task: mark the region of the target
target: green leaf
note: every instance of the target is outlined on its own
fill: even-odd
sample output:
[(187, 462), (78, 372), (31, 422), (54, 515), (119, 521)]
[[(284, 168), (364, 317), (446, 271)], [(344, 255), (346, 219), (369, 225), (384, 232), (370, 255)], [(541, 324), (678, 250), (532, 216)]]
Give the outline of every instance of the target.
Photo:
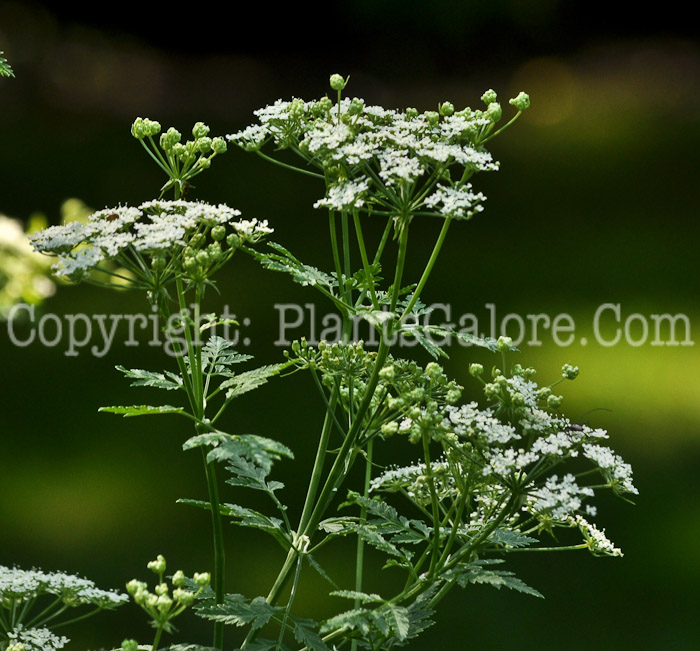
[(10, 65), (4, 57), (4, 52), (0, 51), (0, 77), (15, 77), (14, 73)]
[(330, 593), (330, 595), (353, 600), (357, 600), (363, 603), (382, 603), (385, 601), (379, 594), (368, 594), (363, 592), (351, 590), (337, 590)]
[(278, 641), (264, 638), (258, 638), (253, 642), (246, 645), (246, 651), (288, 651), (289, 647), (285, 645), (278, 646)]
[(299, 260), (289, 251), (281, 245), (272, 242), (267, 244), (278, 253), (262, 253), (258, 252), (254, 254), (259, 260), (262, 266), (270, 270), (282, 272), (290, 274), (295, 282), (305, 286), (321, 286), (329, 290), (338, 285), (335, 277), (303, 263)]
[(410, 619), (408, 609), (388, 602), (383, 608), (383, 614), (389, 627), (398, 640), (402, 641), (408, 638), (410, 630)]
[(168, 405), (155, 406), (141, 405), (134, 405), (132, 406), (112, 406), (99, 408), (99, 411), (109, 413), (120, 414), (125, 417), (129, 417), (145, 415), (164, 414), (178, 414), (190, 416), (184, 409)]
[(283, 365), (279, 364), (265, 366), (249, 371), (238, 374), (223, 382), (220, 387), (222, 389), (229, 389), (226, 393), (226, 400), (234, 398), (253, 390), (266, 383), (269, 378), (277, 374)]
[(217, 604), (212, 601), (199, 602), (194, 607), (198, 615), (208, 620), (222, 622), (228, 625), (242, 626), (250, 625), (254, 631), (264, 626), (276, 614), (282, 612), (283, 608), (270, 605), (263, 597), (259, 596), (248, 602), (242, 594), (226, 594), (223, 603)]
[(309, 619), (291, 618), (294, 623), (294, 635), (296, 640), (311, 651), (330, 651), (329, 647), (325, 644), (316, 630), (318, 624), (314, 621)]
[(489, 536), (488, 541), (505, 547), (519, 548), (528, 546), (531, 544), (539, 542), (538, 539), (527, 536), (517, 531), (509, 529), (497, 529)]
[(161, 373), (137, 369), (127, 369), (117, 364), (116, 369), (124, 373), (126, 377), (132, 380), (129, 386), (150, 386), (167, 390), (174, 390), (183, 388), (183, 383), (182, 378), (178, 375), (168, 371)]
[(207, 456), (207, 461), (234, 461), (241, 458), (247, 459), (269, 472), (273, 462), (283, 457), (293, 459), (294, 455), (286, 446), (274, 440), (250, 434), (238, 435), (232, 435), (218, 431), (197, 435), (187, 440), (183, 445), (183, 450), (204, 446), (208, 446), (212, 448)]
[(233, 347), (235, 345), (230, 341), (220, 336), (214, 335), (207, 340), (202, 349), (202, 368), (213, 374), (219, 374), (224, 372), (226, 367), (253, 359), (252, 355), (243, 354), (236, 352)]
[(455, 572), (455, 577), (457, 582), (460, 587), (466, 587), (469, 583), (490, 585), (498, 589), (504, 587), (542, 598), (544, 597), (540, 592), (524, 583), (523, 581), (515, 576), (513, 572), (502, 570), (495, 570), (487, 569), (482, 561), (476, 561), (460, 566)]

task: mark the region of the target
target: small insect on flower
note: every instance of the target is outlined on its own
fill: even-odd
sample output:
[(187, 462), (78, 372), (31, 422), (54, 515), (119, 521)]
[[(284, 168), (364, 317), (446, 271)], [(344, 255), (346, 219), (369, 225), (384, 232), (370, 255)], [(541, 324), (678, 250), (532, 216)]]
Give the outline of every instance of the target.
[(120, 216), (116, 213), (112, 213), (105, 218), (106, 221), (110, 221), (110, 222), (118, 219), (119, 217)]

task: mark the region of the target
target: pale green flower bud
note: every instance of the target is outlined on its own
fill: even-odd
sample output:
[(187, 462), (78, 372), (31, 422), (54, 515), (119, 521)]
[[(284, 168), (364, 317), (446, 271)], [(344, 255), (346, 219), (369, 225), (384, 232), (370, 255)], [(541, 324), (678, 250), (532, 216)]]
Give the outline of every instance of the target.
[(128, 593), (133, 596), (138, 592), (147, 589), (147, 584), (136, 579), (132, 579), (126, 584), (126, 588)]
[(204, 137), (208, 135), (210, 129), (207, 125), (202, 122), (198, 122), (193, 126), (192, 134), (195, 139), (199, 139)]
[(419, 111), (417, 109), (408, 107), (405, 111), (405, 114), (408, 119), (414, 119), (419, 115)]
[(230, 248), (235, 249), (239, 247), (241, 243), (240, 238), (237, 234), (233, 233), (226, 238), (227, 243)]
[(505, 336), (500, 336), (497, 341), (496, 347), (498, 351), (505, 352), (510, 351), (513, 345), (512, 338)]
[(510, 104), (520, 111), (524, 111), (530, 107), (530, 100), (529, 95), (521, 91), (516, 97), (509, 100)]
[(226, 235), (226, 228), (222, 225), (216, 225), (211, 230), (211, 236), (215, 241), (219, 241), (223, 240)]
[(288, 111), (291, 118), (299, 118), (303, 116), (305, 112), (305, 104), (303, 100), (299, 98), (296, 98), (291, 101)]
[(345, 87), (347, 83), (347, 79), (345, 79), (339, 74), (333, 74), (330, 78), (330, 85), (332, 89), (338, 91), (342, 91)]
[(173, 604), (173, 600), (166, 594), (158, 596), (156, 606), (159, 612), (163, 614), (168, 612), (171, 608)]
[(152, 561), (147, 564), (148, 569), (152, 571), (157, 574), (161, 574), (165, 572), (166, 566), (166, 560), (162, 555), (158, 555), (156, 560)]
[(500, 120), (502, 116), (502, 108), (498, 102), (493, 102), (488, 105), (486, 112), (486, 116), (490, 122), (494, 123)]
[(165, 595), (167, 595), (169, 589), (167, 584), (163, 582), (163, 583), (158, 584), (155, 588), (155, 593), (160, 596)]
[(166, 265), (166, 261), (164, 257), (160, 256), (157, 256), (152, 259), (151, 266), (154, 271), (159, 272), (163, 271)]
[(483, 94), (481, 98), (484, 103), (488, 106), (493, 103), (497, 102), (497, 93), (493, 89), (489, 89)]
[(207, 251), (203, 250), (197, 251), (196, 257), (197, 263), (203, 267), (208, 265), (210, 262), (210, 257)]
[(207, 252), (213, 262), (219, 262), (223, 257), (223, 253), (219, 242), (212, 242), (207, 248)]
[(469, 372), (472, 376), (476, 377), (480, 377), (483, 373), (484, 369), (483, 365), (478, 363), (472, 363), (469, 367)]
[(186, 578), (182, 570), (177, 570), (172, 578), (172, 584), (180, 589), (186, 585)]
[(138, 651), (138, 644), (136, 640), (130, 639), (126, 639), (122, 642), (121, 647), (122, 651)]
[[(188, 246), (194, 249), (198, 249), (202, 247), (206, 242), (206, 238), (204, 234), (200, 232), (193, 234), (189, 241)], [(190, 252), (187, 250), (186, 254)]]
[(395, 368), (393, 364), (391, 364), (384, 367), (380, 370), (379, 376), (382, 381), (389, 382), (393, 381), (395, 377)]
[(227, 143), (223, 137), (215, 137), (212, 141), (212, 147), (213, 151), (217, 154), (224, 154), (227, 150)]
[(138, 117), (133, 123), (131, 128), (131, 132), (134, 137), (138, 139), (142, 139), (145, 135), (145, 131), (144, 122), (142, 118)]
[(551, 395), (547, 399), (547, 404), (548, 408), (553, 409), (558, 409), (561, 405), (563, 401), (563, 396)]
[(175, 145), (181, 141), (181, 135), (179, 131), (173, 127), (170, 127), (165, 133), (161, 135), (160, 141), (160, 145), (162, 149), (167, 150), (172, 149), (174, 145)]
[(436, 126), (439, 122), (439, 113), (432, 111), (426, 111), (424, 114), (429, 125), (432, 126)]
[(194, 573), (193, 580), (195, 584), (201, 587), (205, 587), (209, 585), (211, 578), (209, 573)]
[(196, 140), (196, 146), (199, 152), (205, 154), (212, 150), (212, 139), (208, 137), (201, 137)]
[(194, 603), (195, 599), (195, 593), (179, 588), (177, 588), (173, 593), (173, 597), (175, 602), (186, 607), (190, 606)]
[(442, 103), (439, 107), (439, 111), (440, 115), (445, 116), (450, 116), (454, 114), (455, 110), (454, 105), (450, 102), (447, 101)]
[(571, 365), (567, 363), (562, 368), (562, 375), (565, 379), (574, 380), (579, 374), (579, 367)]
[(442, 370), (439, 364), (434, 362), (430, 362), (425, 369), (426, 375), (432, 380), (436, 380), (440, 378), (442, 374)]
[(398, 423), (391, 421), (393, 422), (384, 423), (381, 428), (381, 432), (384, 437), (388, 438), (392, 436), (398, 432)]
[(357, 98), (353, 98), (347, 110), (348, 114), (353, 115), (359, 115), (363, 113), (364, 107), (364, 100)]

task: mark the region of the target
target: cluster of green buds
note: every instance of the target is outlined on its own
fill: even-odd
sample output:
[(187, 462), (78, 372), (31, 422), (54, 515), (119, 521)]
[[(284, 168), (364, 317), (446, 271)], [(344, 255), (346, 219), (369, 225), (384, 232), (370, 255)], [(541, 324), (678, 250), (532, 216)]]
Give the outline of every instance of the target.
[[(171, 594), (171, 589), (165, 581), (166, 560), (161, 554), (156, 559), (148, 563), (147, 567), (158, 576), (158, 582), (153, 592), (149, 592), (147, 583), (134, 579), (126, 584), (127, 591), (138, 605), (145, 611), (150, 618), (153, 627), (157, 629), (156, 638), (152, 648), (155, 651), (162, 632), (172, 633), (174, 628), (171, 622), (186, 609), (194, 604), (195, 600), (210, 583), (210, 573), (195, 573), (192, 579), (188, 579), (181, 570), (176, 571), (171, 578), (173, 589)], [(135, 640), (125, 640), (122, 644), (122, 651), (136, 651), (139, 647)]]
[[(167, 190), (174, 189), (176, 199), (185, 196), (189, 188), (189, 183), (192, 178), (209, 167), (215, 155), (226, 153), (227, 148), (226, 140), (222, 137), (209, 137), (210, 128), (202, 122), (197, 122), (192, 129), (192, 139), (182, 142), (182, 134), (173, 126), (162, 132), (161, 125), (157, 121), (139, 117), (134, 122), (131, 129), (132, 136), (139, 140), (149, 154), (168, 176), (169, 180), (161, 189), (161, 197)], [(160, 137), (157, 144), (154, 139), (159, 133)]]

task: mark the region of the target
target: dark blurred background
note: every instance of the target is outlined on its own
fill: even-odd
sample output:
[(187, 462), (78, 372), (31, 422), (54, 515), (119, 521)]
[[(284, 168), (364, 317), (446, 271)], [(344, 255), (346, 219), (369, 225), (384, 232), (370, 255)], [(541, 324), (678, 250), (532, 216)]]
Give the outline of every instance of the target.
[[(25, 222), (37, 211), (58, 224), (62, 202), (75, 197), (94, 209), (153, 199), (164, 180), (128, 132), (135, 116), (149, 117), (187, 133), (197, 119), (209, 123), (213, 135), (232, 133), (253, 121), (252, 111), (281, 97), (316, 98), (326, 93), (330, 73), (350, 74), (348, 93), (390, 107), (434, 109), (441, 100), (476, 107), (484, 90), (494, 88), (504, 102), (522, 89), (530, 94), (533, 106), (513, 128), (491, 143), (502, 170), (475, 178), (475, 186), (487, 195), (486, 211), (472, 222), (455, 224), (424, 299), (451, 304), (454, 319), (472, 312), (487, 329), (492, 304), (498, 314), (569, 314), (576, 322), (575, 340), (561, 347), (544, 331), (540, 346), (523, 343), (517, 362), (537, 367), (541, 384), (555, 380), (564, 361), (579, 365), (581, 377), (563, 388), (567, 415), (611, 431), (611, 445), (633, 465), (640, 494), (635, 507), (607, 496), (600, 501), (597, 521), (625, 552), (623, 559), (595, 559), (585, 554), (514, 555), (508, 566), (545, 595), (544, 601), (480, 586), (452, 593), (438, 612), (435, 626), (410, 649), (696, 649), (700, 634), (697, 613), (700, 434), (700, 356), (696, 345), (653, 345), (653, 314), (686, 315), (690, 328), (676, 333), (675, 341), (689, 343), (700, 337), (697, 180), (700, 139), (700, 50), (693, 21), (676, 11), (646, 10), (621, 3), (495, 0), (487, 2), (364, 0), (350, 3), (218, 4), (202, 2), (183, 8), (129, 2), (55, 10), (46, 3), (0, 2), (0, 44), (17, 77), (0, 80), (0, 212)], [(174, 417), (125, 420), (96, 412), (101, 405), (149, 403), (172, 396), (127, 387), (114, 365), (155, 369), (175, 365), (142, 334), (139, 346), (126, 346), (124, 329), (107, 355), (66, 356), (66, 345), (14, 347), (5, 324), (1, 324), (0, 564), (79, 572), (105, 587), (120, 587), (131, 578), (149, 579), (145, 564), (159, 553), (187, 573), (209, 569), (208, 516), (174, 503), (178, 497), (203, 497), (206, 491), (198, 452), (180, 452), (189, 429)], [(272, 224), (276, 238), (312, 265), (328, 266), (326, 219), (310, 206), (321, 195), (318, 185), (232, 149), (196, 181), (195, 198), (224, 202)], [(222, 428), (276, 437), (293, 448), (297, 459), (277, 467), (290, 504), (297, 503), (307, 480), (322, 412), (309, 378), (300, 376), (271, 383), (236, 403)], [(239, 334), (260, 363), (280, 361), (278, 303), (314, 303), (319, 316), (330, 310), (313, 293), (240, 257), (220, 277), (221, 296), (209, 296), (211, 310), (226, 306), (250, 323)], [(280, 554), (261, 534), (230, 532), (228, 590), (251, 594), (266, 593)], [(141, 295), (62, 286), (41, 308), (45, 314), (123, 314), (148, 310)], [(132, 605), (68, 631), (74, 651), (118, 645), (125, 636), (150, 638), (141, 616)], [(622, 323), (631, 315), (627, 336), (614, 346), (604, 346), (593, 330), (594, 314), (605, 303), (619, 304)], [(469, 362), (493, 363), (488, 353), (452, 346), (446, 366), (474, 400), (479, 392), (466, 371)], [(353, 551), (341, 545), (321, 560), (350, 586), (344, 555)], [(298, 602), (307, 613), (326, 608), (321, 585), (312, 584)], [(415, 458), (407, 442), (394, 441), (381, 452), (385, 463)], [(429, 242), (437, 235), (436, 223), (415, 223), (413, 242)], [(202, 627), (190, 616), (176, 640), (195, 640)], [(616, 326), (609, 311), (602, 335), (611, 341)], [(418, 273), (424, 261), (418, 248), (410, 271)], [(667, 327), (656, 341), (674, 343)], [(406, 349), (405, 354), (427, 362), (421, 351)], [(249, 496), (228, 494), (227, 501), (245, 501)], [(309, 322), (289, 335), (308, 334)], [(376, 581), (394, 581), (386, 571)]]

